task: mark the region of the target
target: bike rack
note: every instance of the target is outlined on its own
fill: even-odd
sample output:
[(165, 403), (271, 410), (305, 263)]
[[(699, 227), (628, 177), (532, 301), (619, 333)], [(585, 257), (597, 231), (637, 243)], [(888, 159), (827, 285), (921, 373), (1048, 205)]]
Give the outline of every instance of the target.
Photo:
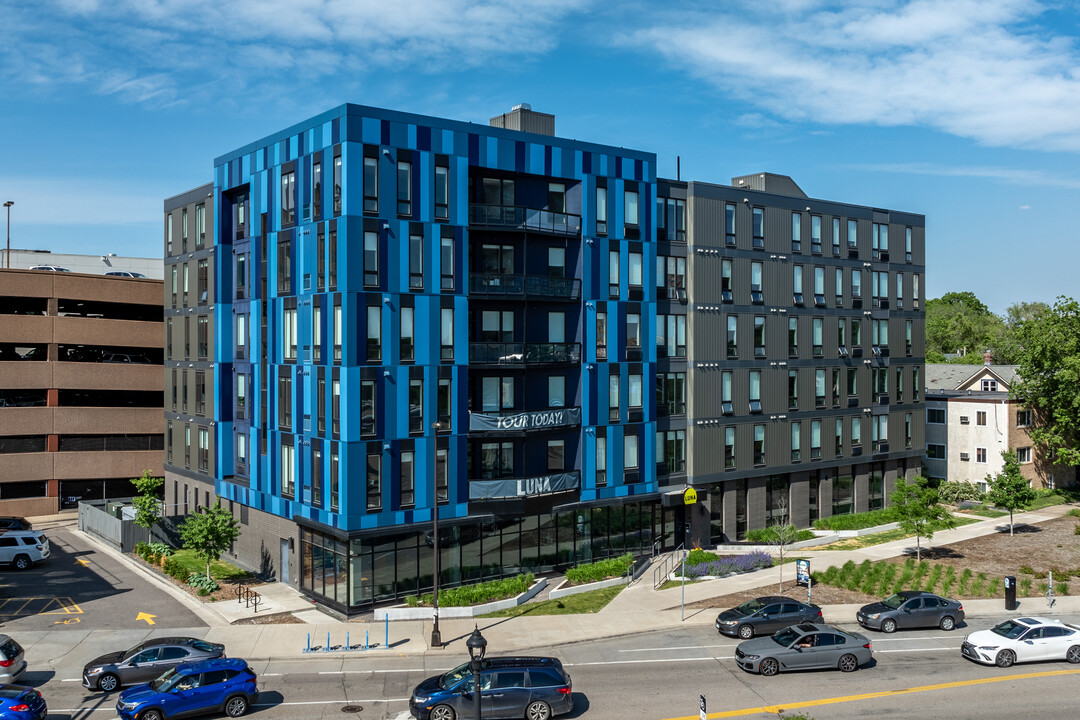
[(238, 583), (236, 590), (236, 594), (238, 599), (238, 603), (243, 602), (247, 608), (254, 606), (254, 612), (258, 613), (258, 606), (261, 601), (261, 595), (249, 587), (245, 587), (242, 583)]
[[(365, 635), (364, 644), (351, 645), (350, 632), (346, 631), (346, 639), (344, 645), (335, 645), (331, 644), (331, 633), (327, 632), (326, 644), (322, 647), (318, 646), (312, 647), (311, 642), (311, 633), (307, 634), (306, 647), (301, 651), (304, 653), (319, 653), (372, 650), (380, 647), (378, 643), (370, 644), (369, 637), (369, 631), (365, 629)], [(385, 618), (385, 641), (382, 647), (389, 647), (389, 618)]]

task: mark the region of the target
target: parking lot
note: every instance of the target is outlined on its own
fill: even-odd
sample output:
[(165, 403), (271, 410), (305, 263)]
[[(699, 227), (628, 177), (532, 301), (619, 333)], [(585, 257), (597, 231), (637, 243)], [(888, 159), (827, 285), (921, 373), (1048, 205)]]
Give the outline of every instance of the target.
[(97, 552), (94, 545), (70, 529), (59, 528), (44, 530), (50, 541), (51, 557), (28, 570), (20, 572), (10, 567), (0, 568), (0, 622), (8, 633), (13, 630), (47, 630), (59, 625), (82, 629), (122, 629), (153, 626), (160, 628), (183, 628), (206, 627), (205, 623), (183, 604), (105, 552)]

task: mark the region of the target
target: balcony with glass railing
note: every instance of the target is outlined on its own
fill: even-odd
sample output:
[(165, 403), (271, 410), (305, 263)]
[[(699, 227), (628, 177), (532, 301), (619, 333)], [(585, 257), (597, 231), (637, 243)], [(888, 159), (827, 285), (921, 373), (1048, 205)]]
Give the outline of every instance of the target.
[(469, 223), (471, 227), (480, 227), (534, 231), (566, 236), (579, 236), (581, 231), (581, 217), (577, 215), (519, 206), (501, 205), (471, 204), (469, 214)]
[(581, 296), (581, 280), (573, 278), (527, 275), (483, 273), (472, 273), (470, 277), (470, 294), (476, 296), (509, 297), (527, 297), (540, 299), (577, 301)]
[(579, 363), (581, 359), (581, 343), (504, 343), (470, 342), (469, 363), (475, 365), (514, 365)]

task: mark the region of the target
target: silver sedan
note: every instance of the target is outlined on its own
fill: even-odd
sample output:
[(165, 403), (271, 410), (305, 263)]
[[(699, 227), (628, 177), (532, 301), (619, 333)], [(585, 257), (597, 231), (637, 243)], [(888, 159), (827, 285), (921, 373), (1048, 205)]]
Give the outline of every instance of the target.
[(771, 636), (746, 641), (738, 645), (735, 655), (737, 664), (745, 670), (770, 677), (781, 671), (838, 668), (844, 672), (852, 672), (872, 660), (871, 640), (857, 633), (850, 633), (828, 625), (813, 623), (802, 623), (782, 629)]

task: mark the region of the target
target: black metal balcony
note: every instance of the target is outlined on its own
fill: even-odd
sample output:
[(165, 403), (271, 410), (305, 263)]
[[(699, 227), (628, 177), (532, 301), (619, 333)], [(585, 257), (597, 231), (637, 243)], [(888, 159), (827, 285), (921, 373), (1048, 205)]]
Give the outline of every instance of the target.
[(574, 301), (580, 299), (581, 283), (579, 279), (530, 275), (475, 273), (470, 275), (470, 295), (500, 297), (523, 297), (527, 296), (536, 298)]
[(469, 363), (476, 365), (512, 365), (581, 363), (581, 343), (492, 343), (474, 342), (470, 344)]
[(568, 214), (518, 206), (471, 204), (469, 215), (469, 223), (471, 227), (483, 227), (534, 231), (566, 236), (579, 236), (581, 231), (581, 219), (579, 215)]

